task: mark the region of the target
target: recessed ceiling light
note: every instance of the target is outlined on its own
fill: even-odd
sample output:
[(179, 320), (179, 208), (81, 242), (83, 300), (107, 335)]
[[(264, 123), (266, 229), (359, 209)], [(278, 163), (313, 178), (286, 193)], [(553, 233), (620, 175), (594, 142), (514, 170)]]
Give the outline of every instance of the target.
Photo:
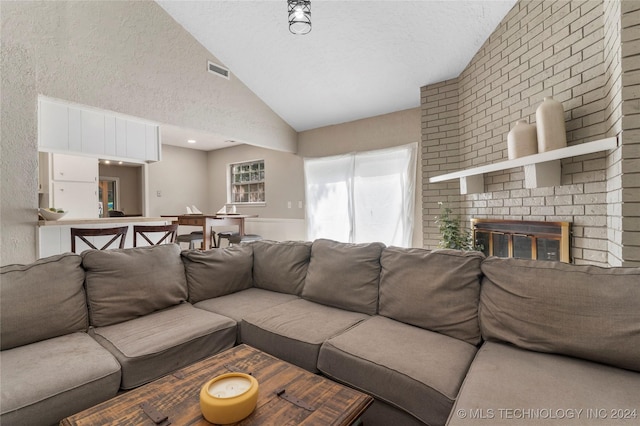
[(196, 140), (190, 139), (186, 141), (190, 144), (195, 144), (196, 142)]
[(106, 164), (110, 164), (110, 160), (105, 160), (104, 163)]
[(124, 163), (121, 161), (119, 161), (118, 164), (121, 165)]

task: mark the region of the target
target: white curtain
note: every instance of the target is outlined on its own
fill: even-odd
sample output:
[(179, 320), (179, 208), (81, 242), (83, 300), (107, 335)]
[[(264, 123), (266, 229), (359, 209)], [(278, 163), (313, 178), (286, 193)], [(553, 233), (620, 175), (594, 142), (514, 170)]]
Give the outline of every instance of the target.
[(327, 238), (344, 242), (368, 242), (377, 241), (396, 246), (409, 247), (411, 243), (413, 228), (417, 143), (388, 149), (321, 158), (305, 158), (304, 164), (306, 187), (307, 215), (307, 239)]

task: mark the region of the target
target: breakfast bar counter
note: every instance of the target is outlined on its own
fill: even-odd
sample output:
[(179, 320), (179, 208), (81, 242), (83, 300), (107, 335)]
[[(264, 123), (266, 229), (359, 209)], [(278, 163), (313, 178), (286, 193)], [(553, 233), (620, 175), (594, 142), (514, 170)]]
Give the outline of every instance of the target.
[[(128, 217), (124, 217), (94, 218), (85, 218), (61, 219), (52, 221), (48, 220), (39, 220), (37, 224), (37, 256), (40, 258), (67, 252), (71, 252), (71, 237), (70, 230), (73, 227), (86, 228), (104, 228), (128, 226), (129, 228), (125, 240), (125, 248), (133, 247), (133, 225), (163, 225), (172, 223), (176, 218), (168, 217), (150, 217), (134, 216)], [(76, 249), (79, 252), (89, 247), (83, 244)]]
[(165, 217), (153, 217), (131, 216), (129, 217), (126, 216), (122, 217), (94, 218), (88, 218), (84, 219), (80, 218), (74, 219), (46, 220), (38, 220), (38, 226), (76, 226), (89, 225), (112, 226), (119, 226), (119, 224), (140, 223), (152, 222), (155, 224), (158, 222), (162, 222), (162, 224), (171, 223), (172, 219), (174, 220), (177, 218)]

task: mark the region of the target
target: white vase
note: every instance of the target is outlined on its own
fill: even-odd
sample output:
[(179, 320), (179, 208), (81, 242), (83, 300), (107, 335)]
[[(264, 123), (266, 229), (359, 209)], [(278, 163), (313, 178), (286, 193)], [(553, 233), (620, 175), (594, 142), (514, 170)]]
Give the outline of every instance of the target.
[(538, 144), (536, 131), (536, 127), (530, 124), (525, 120), (519, 120), (508, 134), (507, 141), (508, 153), (508, 157), (510, 160), (538, 153)]
[(544, 152), (556, 149), (567, 147), (566, 134), (566, 130), (564, 118), (564, 111), (561, 103), (555, 100), (551, 97), (544, 97), (544, 101), (539, 106), (536, 111), (536, 124), (537, 132), (538, 152)]

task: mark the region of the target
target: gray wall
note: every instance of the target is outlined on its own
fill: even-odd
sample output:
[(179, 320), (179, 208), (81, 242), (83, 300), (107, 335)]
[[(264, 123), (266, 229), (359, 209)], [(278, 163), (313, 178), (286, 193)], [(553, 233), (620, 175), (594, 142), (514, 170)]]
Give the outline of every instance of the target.
[[(247, 214), (256, 214), (264, 218), (304, 219), (304, 186), (303, 163), (302, 158), (298, 155), (246, 145), (211, 151), (208, 155), (209, 183), (210, 193), (209, 210), (214, 212), (221, 208), (227, 201), (227, 172), (229, 164), (234, 163), (255, 160), (265, 160), (265, 188), (266, 206), (239, 206), (237, 212)], [(298, 201), (303, 201), (303, 208), (298, 207)], [(287, 202), (291, 202), (291, 208), (288, 208)]]
[(119, 178), (119, 194), (118, 198), (120, 203), (117, 210), (123, 211), (128, 215), (142, 215), (142, 192), (143, 188), (142, 177), (143, 173), (142, 166), (107, 165), (99, 164), (99, 177), (108, 177)]
[(149, 216), (173, 215), (186, 213), (186, 206), (195, 206), (204, 212), (208, 205), (210, 195), (208, 177), (207, 152), (198, 150), (163, 145), (163, 157), (162, 161), (148, 165), (148, 184)]

